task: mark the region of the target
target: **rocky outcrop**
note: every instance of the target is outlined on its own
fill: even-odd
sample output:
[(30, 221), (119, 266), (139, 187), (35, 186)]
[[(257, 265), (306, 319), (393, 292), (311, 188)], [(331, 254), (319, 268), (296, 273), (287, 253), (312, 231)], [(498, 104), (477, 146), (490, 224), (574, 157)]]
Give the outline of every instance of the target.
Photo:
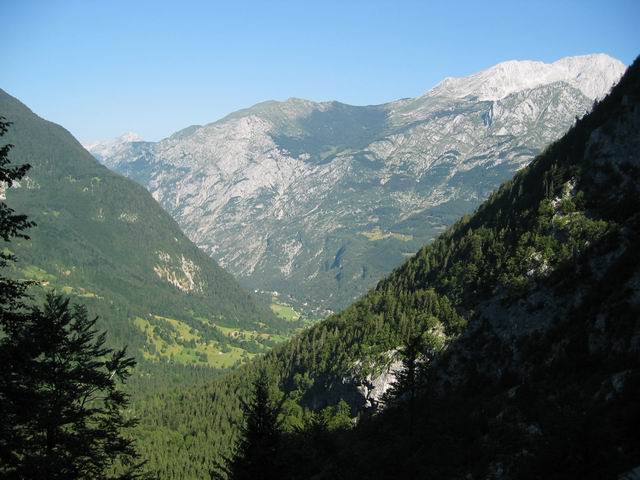
[(391, 350), (374, 359), (355, 362), (347, 375), (340, 379), (334, 379), (328, 382), (317, 382), (322, 388), (314, 388), (308, 392), (307, 396), (304, 400), (304, 404), (316, 411), (329, 405), (335, 405), (341, 400), (346, 401), (352, 408), (354, 412), (366, 411), (372, 413), (381, 411), (384, 407), (382, 400), (384, 395), (394, 383), (398, 372), (402, 369), (402, 362), (398, 359), (397, 350)]

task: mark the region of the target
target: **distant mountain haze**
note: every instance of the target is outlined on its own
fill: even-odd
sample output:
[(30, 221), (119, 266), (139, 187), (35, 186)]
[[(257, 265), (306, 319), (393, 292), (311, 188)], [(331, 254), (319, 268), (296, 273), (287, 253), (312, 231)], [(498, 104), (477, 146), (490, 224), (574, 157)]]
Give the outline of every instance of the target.
[(422, 96), (373, 106), (353, 106), (335, 102), (315, 102), (295, 98), (261, 103), (204, 126), (192, 125), (155, 144), (129, 135), (117, 140), (86, 145), (100, 162), (144, 185), (180, 225), (187, 236), (250, 289), (279, 292), (303, 309), (320, 314), (345, 307), (464, 213), (471, 212), (501, 183), (530, 162), (544, 147), (559, 137), (617, 82), (626, 67), (618, 60), (602, 54), (563, 58), (553, 63), (512, 60), (467, 77), (446, 79)]

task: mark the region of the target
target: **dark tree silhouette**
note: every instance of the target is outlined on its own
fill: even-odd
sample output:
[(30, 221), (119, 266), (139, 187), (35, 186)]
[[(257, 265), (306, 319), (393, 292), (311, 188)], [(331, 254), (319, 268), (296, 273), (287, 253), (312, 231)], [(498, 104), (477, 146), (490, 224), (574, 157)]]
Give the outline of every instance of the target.
[[(20, 320), (20, 313), (22, 305), (22, 300), (29, 282), (23, 282), (8, 278), (0, 274), (0, 328), (7, 330), (16, 322)], [(25, 215), (18, 214), (3, 201), (0, 201), (0, 238), (9, 243), (13, 238), (29, 239), (27, 235), (22, 232), (34, 225)], [(0, 147), (0, 191), (4, 197), (8, 188), (23, 178), (30, 168), (28, 164), (16, 166), (11, 164), (9, 153), (14, 145), (6, 144)], [(0, 249), (0, 268), (3, 269), (16, 259), (8, 249)], [(0, 136), (4, 136), (11, 124), (4, 117), (0, 117)]]
[(395, 379), (383, 398), (383, 403), (389, 406), (396, 406), (401, 403), (407, 407), (408, 414), (409, 434), (412, 435), (415, 421), (416, 399), (418, 395), (420, 386), (420, 359), (423, 353), (424, 347), (424, 342), (423, 335), (413, 333), (408, 336), (399, 352), (402, 364), (401, 368), (395, 371)]
[[(137, 476), (140, 465), (132, 441), (122, 434), (123, 429), (134, 426), (135, 421), (124, 417), (122, 413), (128, 405), (128, 397), (117, 388), (117, 383), (125, 381), (136, 361), (127, 357), (125, 349), (116, 351), (105, 347), (106, 334), (98, 332), (95, 327), (96, 319), (90, 319), (83, 305), (70, 306), (68, 299), (49, 293), (43, 308), (34, 308), (27, 321), (4, 344), (13, 350), (18, 361), (10, 361), (9, 370), (16, 380), (12, 389), (6, 392), (4, 407), (11, 411), (13, 420), (11, 451), (1, 472), (10, 478), (86, 479), (133, 478)], [(124, 474), (112, 475), (108, 473), (116, 463)]]
[[(15, 280), (4, 275), (5, 268), (16, 260), (8, 248), (1, 248), (0, 254), (0, 332), (0, 400), (0, 467), (1, 474), (12, 452), (12, 448), (16, 441), (14, 432), (12, 427), (16, 422), (15, 413), (8, 408), (8, 395), (12, 392), (17, 393), (22, 387), (18, 377), (11, 367), (12, 362), (19, 363), (24, 352), (16, 351), (8, 344), (16, 331), (27, 320), (27, 311), (23, 303), (28, 283)], [(33, 225), (25, 215), (19, 215), (4, 202), (0, 200), (0, 236), (6, 243), (15, 238), (29, 238), (22, 232)], [(11, 164), (9, 153), (13, 145), (5, 144), (0, 149), (0, 190), (4, 201), (7, 190), (16, 182), (22, 179), (30, 167), (29, 165), (15, 166)], [(4, 117), (0, 117), (0, 136), (4, 136), (11, 124)]]
[[(280, 478), (277, 459), (280, 436), (278, 421), (279, 408), (271, 401), (269, 393), (269, 380), (266, 371), (262, 370), (253, 385), (253, 398), (248, 402), (243, 402), (243, 407), (245, 422), (241, 429), (240, 439), (237, 444), (234, 456), (227, 460), (221, 470), (229, 480), (268, 480)], [(214, 474), (214, 478), (221, 476)]]

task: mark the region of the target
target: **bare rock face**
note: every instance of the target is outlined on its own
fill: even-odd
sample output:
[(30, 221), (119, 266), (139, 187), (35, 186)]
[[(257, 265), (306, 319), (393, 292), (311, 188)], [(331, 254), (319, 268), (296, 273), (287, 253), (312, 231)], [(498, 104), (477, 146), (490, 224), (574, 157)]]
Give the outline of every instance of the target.
[(422, 96), (375, 106), (352, 106), (334, 102), (319, 103), (298, 99), (266, 102), (232, 114), (210, 125), (190, 127), (154, 144), (136, 138), (88, 147), (102, 163), (144, 184), (192, 240), (252, 289), (284, 292), (290, 302), (320, 313), (345, 307), (460, 216), (478, 206), (494, 188), (533, 159), (545, 146), (559, 137), (620, 79), (625, 66), (604, 54), (566, 58), (548, 65), (541, 62), (507, 62), (466, 78), (447, 79)]
[(357, 411), (366, 411), (372, 413), (379, 412), (384, 409), (383, 396), (391, 387), (395, 381), (398, 373), (402, 371), (402, 362), (399, 357), (397, 348), (386, 352), (378, 357), (356, 362), (345, 376), (340, 379), (333, 379), (322, 387), (312, 390), (303, 401), (306, 406), (315, 410), (321, 409), (329, 405), (336, 405), (340, 400), (344, 400)]
[(369, 375), (358, 383), (357, 390), (361, 394), (365, 404), (364, 408), (374, 411), (377, 411), (383, 408), (382, 401), (384, 395), (391, 387), (396, 380), (397, 372), (402, 371), (402, 362), (396, 358), (380, 372), (374, 375)]

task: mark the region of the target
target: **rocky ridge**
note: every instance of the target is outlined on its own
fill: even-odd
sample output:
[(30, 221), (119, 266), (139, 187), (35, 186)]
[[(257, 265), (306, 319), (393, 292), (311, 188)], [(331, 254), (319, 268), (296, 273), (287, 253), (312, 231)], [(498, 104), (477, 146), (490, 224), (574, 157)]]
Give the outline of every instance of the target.
[(294, 98), (281, 102), (264, 102), (204, 126), (192, 126), (154, 144), (136, 138), (89, 148), (103, 164), (142, 183), (175, 219), (192, 240), (252, 289), (282, 292), (295, 304), (320, 313), (344, 307), (450, 224), (455, 218), (474, 209), (494, 188), (532, 160), (548, 144), (560, 136), (601, 97), (605, 95), (624, 71), (624, 64), (604, 54), (565, 58), (548, 65), (541, 62), (506, 62), (466, 78), (447, 79), (422, 96), (375, 106), (352, 106), (334, 102), (319, 103)]

